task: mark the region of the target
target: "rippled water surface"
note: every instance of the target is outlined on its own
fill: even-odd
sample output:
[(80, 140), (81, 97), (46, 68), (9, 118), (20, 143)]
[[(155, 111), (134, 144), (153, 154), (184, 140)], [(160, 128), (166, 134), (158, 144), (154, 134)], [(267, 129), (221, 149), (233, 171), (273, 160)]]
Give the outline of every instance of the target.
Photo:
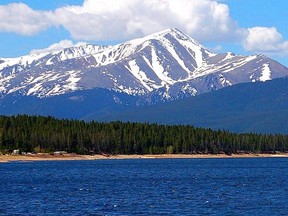
[(78, 161), (38, 162), (13, 162), (0, 164), (0, 215), (288, 215), (288, 159), (282, 158), (260, 158), (256, 159), (159, 159)]

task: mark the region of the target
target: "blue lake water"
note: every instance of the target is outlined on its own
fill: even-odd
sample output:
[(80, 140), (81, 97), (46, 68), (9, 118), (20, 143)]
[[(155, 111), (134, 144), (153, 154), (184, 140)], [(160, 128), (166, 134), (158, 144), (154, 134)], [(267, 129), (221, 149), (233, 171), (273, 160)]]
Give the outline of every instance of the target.
[(288, 158), (256, 158), (254, 159), (159, 159), (74, 161), (34, 162), (13, 162), (0, 164), (0, 215), (288, 215)]

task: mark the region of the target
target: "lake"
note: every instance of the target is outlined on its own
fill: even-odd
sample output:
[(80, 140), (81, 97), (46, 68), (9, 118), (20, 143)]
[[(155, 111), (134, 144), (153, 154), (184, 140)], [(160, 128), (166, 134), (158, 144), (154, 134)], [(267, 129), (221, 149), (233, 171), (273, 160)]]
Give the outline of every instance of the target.
[(144, 215), (288, 215), (288, 158), (257, 158), (233, 159), (143, 159), (111, 160), (79, 161), (27, 162), (13, 162), (0, 164), (0, 215)]

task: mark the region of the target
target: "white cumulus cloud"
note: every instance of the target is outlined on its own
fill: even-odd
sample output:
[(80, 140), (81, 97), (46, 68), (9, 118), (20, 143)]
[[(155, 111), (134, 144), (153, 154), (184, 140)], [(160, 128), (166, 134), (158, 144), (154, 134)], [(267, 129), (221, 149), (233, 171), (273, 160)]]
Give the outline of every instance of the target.
[(249, 28), (247, 31), (247, 36), (245, 39), (244, 44), (244, 48), (249, 51), (267, 52), (274, 53), (281, 53), (286, 51), (287, 53), (288, 47), (288, 41), (284, 39), (282, 35), (279, 33), (275, 27), (252, 27), (254, 28)]
[[(67, 30), (70, 34), (72, 39), (76, 40), (97, 41), (126, 40), (143, 36), (169, 28), (177, 28), (201, 42), (231, 42), (242, 43), (243, 47), (248, 51), (266, 52), (275, 53), (287, 53), (288, 43), (278, 31), (275, 27), (252, 27), (247, 29), (239, 27), (237, 23), (230, 15), (229, 7), (224, 0), (84, 0), (83, 4), (79, 6), (71, 5), (64, 6), (52, 11), (34, 10), (25, 4), (21, 3), (13, 3), (5, 5), (0, 5), (0, 32), (12, 32), (23, 35), (31, 36), (52, 27), (61, 27)], [(62, 43), (67, 45), (73, 42), (63, 41), (58, 44)]]
[(54, 11), (37, 11), (22, 3), (16, 3), (0, 6), (0, 31), (12, 32), (24, 35), (33, 35), (50, 27), (55, 26), (62, 26), (69, 31), (73, 39), (80, 40), (124, 40), (146, 35), (152, 33), (168, 28), (175, 27), (180, 29), (184, 32), (201, 41), (229, 40), (238, 38), (242, 31), (234, 20), (229, 16), (229, 7), (225, 4), (219, 3), (215, 0), (120, 0), (85, 0), (82, 6), (67, 6), (59, 8)]
[(0, 5), (0, 31), (5, 32), (12, 32), (24, 35), (30, 36), (38, 33), (52, 26), (58, 25), (56, 21), (55, 16), (51, 11), (36, 11), (32, 9), (28, 6), (22, 3), (12, 3), (7, 5)]
[(55, 13), (61, 23), (71, 34), (74, 39), (90, 40), (124, 39), (137, 37), (160, 31), (167, 28), (174, 27), (181, 29), (182, 31), (191, 35), (195, 38), (201, 41), (224, 40), (229, 40), (240, 37), (242, 31), (234, 20), (229, 16), (229, 7), (225, 4), (210, 0), (120, 0), (85, 0), (83, 6), (69, 6), (57, 9)]

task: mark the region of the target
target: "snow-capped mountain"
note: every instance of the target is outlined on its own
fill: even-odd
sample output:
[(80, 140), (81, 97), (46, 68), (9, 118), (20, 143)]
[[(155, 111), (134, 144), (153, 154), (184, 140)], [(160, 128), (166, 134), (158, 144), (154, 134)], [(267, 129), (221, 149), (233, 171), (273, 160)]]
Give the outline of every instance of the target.
[(167, 30), (142, 38), (133, 40), (113, 46), (99, 46), (88, 44), (69, 48), (49, 53), (33, 54), (16, 58), (0, 58), (0, 99), (11, 94), (21, 96), (35, 96), (39, 98), (46, 98), (83, 90), (90, 90), (99, 88), (141, 97), (147, 102), (152, 103), (159, 101), (172, 100), (204, 93), (240, 83), (249, 82), (264, 81), (288, 75), (288, 68), (269, 58), (262, 55), (240, 56), (231, 53), (217, 54), (210, 51), (188, 36), (176, 29), (167, 29)]

